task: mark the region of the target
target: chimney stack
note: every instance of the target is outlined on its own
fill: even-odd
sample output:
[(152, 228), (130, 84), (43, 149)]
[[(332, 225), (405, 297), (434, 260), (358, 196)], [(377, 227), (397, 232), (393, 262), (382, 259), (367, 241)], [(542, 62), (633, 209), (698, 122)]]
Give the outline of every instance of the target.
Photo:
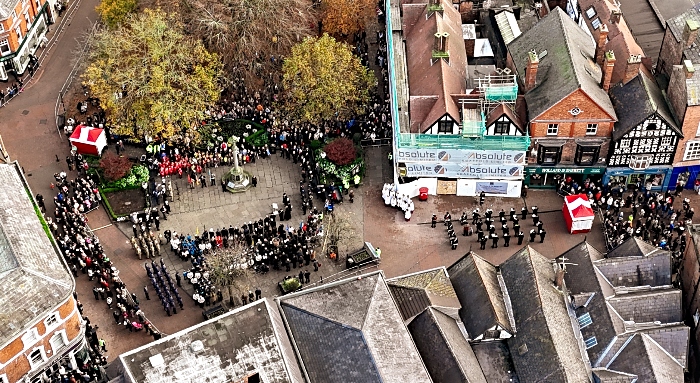
[(696, 39), (700, 28), (700, 24), (694, 20), (686, 20), (685, 26), (683, 32), (682, 39), (685, 46), (684, 48), (688, 48), (692, 46)]
[(564, 282), (565, 271), (563, 270), (559, 267), (557, 267), (555, 278), (555, 287), (560, 290), (562, 290)]
[(616, 24), (620, 22), (620, 17), (621, 19), (622, 14), (621, 10), (618, 8), (616, 9), (614, 9), (611, 11), (610, 22)]
[(693, 63), (689, 60), (684, 60), (683, 65), (683, 67), (686, 79), (689, 79), (693, 77), (695, 70)]
[(625, 84), (636, 77), (638, 75), (642, 61), (642, 55), (630, 55), (629, 59), (627, 60), (627, 64), (624, 75), (623, 80), (623, 84)]
[(534, 88), (536, 84), (537, 74), (539, 62), (539, 58), (535, 50), (528, 52), (528, 61), (526, 69), (525, 78), (525, 92), (529, 91)]
[(449, 33), (447, 32), (438, 32), (433, 36), (435, 36), (434, 47), (434, 51), (443, 53), (447, 53), (448, 51), (448, 41)]
[(604, 58), (605, 54), (605, 50), (606, 42), (609, 30), (605, 24), (601, 24), (599, 28), (599, 34), (596, 46), (595, 57), (595, 62), (599, 65), (603, 65)]
[(615, 60), (616, 61), (614, 53), (611, 49), (610, 51), (606, 52), (604, 62), (603, 68), (603, 73), (601, 83), (602, 88), (605, 92), (609, 91)]

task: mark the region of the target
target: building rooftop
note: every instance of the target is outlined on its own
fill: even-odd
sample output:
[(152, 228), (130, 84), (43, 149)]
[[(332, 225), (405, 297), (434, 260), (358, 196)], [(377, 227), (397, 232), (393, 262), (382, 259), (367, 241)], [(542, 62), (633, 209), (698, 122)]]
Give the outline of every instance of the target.
[[(671, 32), (677, 42), (681, 42), (683, 38), (683, 32), (687, 21), (694, 21), (700, 24), (700, 4), (697, 4), (678, 16), (667, 20), (667, 27)], [(689, 47), (683, 50), (683, 56), (694, 64), (700, 64), (700, 46), (698, 40)], [(679, 63), (671, 63), (675, 65)]]
[(648, 243), (637, 237), (632, 237), (632, 238), (624, 242), (606, 254), (607, 258), (634, 256), (648, 256), (655, 253), (664, 252), (663, 250)]
[(633, 321), (637, 323), (655, 322), (668, 323), (673, 323), (682, 322), (682, 291), (669, 286), (666, 288), (642, 289), (635, 289), (623, 292), (616, 288), (616, 295), (608, 299), (608, 301), (619, 315), (626, 321)]
[(386, 280), (390, 291), (405, 321), (407, 321), (424, 311), (427, 307), (432, 306), (439, 307), (441, 311), (446, 313), (454, 318), (459, 318), (457, 312), (461, 306), (450, 280), (444, 267), (419, 272)]
[(308, 381), (312, 383), (342, 382), (347, 383), (361, 382), (406, 383), (431, 382), (430, 377), (421, 359), (417, 349), (390, 294), (389, 289), (382, 273), (376, 272), (357, 277), (347, 279), (279, 298), (277, 301)]
[(512, 360), (508, 346), (505, 340), (492, 340), (487, 342), (476, 342), (471, 345), (474, 352), (488, 383), (504, 383), (502, 382), (517, 383), (520, 381), (516, 373)]
[(660, 286), (671, 285), (671, 257), (669, 252), (655, 252), (650, 255), (642, 257), (637, 256), (609, 258), (595, 261), (595, 265), (611, 284), (616, 287), (654, 286)]
[(640, 382), (675, 383), (680, 383), (684, 382), (684, 378), (683, 367), (655, 341), (649, 336), (645, 334), (635, 334), (629, 339), (611, 362), (609, 363), (608, 368), (614, 371), (624, 371), (638, 376)]
[(69, 298), (74, 290), (74, 281), (65, 264), (61, 253), (52, 243), (43, 228), (33, 204), (33, 198), (18, 164), (0, 164), (0, 182), (3, 186), (0, 190), (0, 307), (6, 308), (0, 315), (0, 344), (6, 344), (39, 319), (44, 317)]
[(581, 28), (559, 7), (555, 7), (550, 13), (531, 28), (511, 42), (508, 46), (518, 77), (524, 80), (529, 52), (534, 51), (541, 57), (537, 74), (536, 85), (533, 89), (525, 93), (530, 119), (535, 119), (579, 88), (584, 92), (612, 118), (616, 119), (614, 108), (607, 94), (600, 85), (602, 74), (600, 67), (594, 62), (595, 44), (587, 33)]
[(277, 308), (265, 298), (242, 307), (121, 355), (119, 359), (122, 364), (126, 381), (136, 383), (185, 382), (238, 382), (257, 373), (261, 382), (268, 383), (278, 382), (303, 383), (303, 378)]

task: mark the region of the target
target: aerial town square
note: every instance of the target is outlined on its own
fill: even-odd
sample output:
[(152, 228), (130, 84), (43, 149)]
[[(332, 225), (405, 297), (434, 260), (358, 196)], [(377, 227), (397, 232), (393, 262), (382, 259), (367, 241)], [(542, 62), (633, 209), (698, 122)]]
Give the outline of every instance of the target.
[(700, 195), (700, 0), (0, 0), (0, 117), (0, 383), (463, 383), (700, 383), (700, 225), (694, 216)]

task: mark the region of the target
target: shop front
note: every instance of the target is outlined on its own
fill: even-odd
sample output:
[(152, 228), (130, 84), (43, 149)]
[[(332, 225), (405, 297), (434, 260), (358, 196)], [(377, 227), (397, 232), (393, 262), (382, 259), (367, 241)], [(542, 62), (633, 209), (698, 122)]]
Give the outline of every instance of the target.
[(567, 167), (561, 166), (555, 167), (529, 166), (525, 168), (525, 184), (532, 188), (556, 188), (562, 180), (565, 180), (570, 177), (575, 182), (582, 186), (585, 179), (590, 178), (593, 182), (600, 183), (605, 173), (605, 167)]
[(673, 168), (667, 164), (663, 166), (651, 166), (645, 169), (633, 169), (629, 167), (615, 167), (607, 169), (603, 178), (603, 183), (613, 187), (618, 185), (627, 187), (640, 185), (649, 190), (658, 191), (663, 191), (667, 190), (670, 184), (671, 176)]
[(669, 179), (668, 183), (669, 187), (674, 188), (679, 182), (684, 185), (684, 189), (692, 189), (697, 185), (695, 184), (700, 184), (700, 165), (692, 165), (690, 166), (677, 166), (672, 168)]

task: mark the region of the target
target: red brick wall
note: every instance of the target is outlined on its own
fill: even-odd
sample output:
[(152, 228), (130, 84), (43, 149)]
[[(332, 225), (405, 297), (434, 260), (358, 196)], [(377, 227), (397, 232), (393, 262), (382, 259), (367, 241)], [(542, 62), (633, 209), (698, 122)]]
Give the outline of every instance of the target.
[(677, 41), (668, 27), (665, 31), (661, 46), (657, 67), (657, 71), (666, 75), (667, 77), (671, 75), (672, 66), (681, 64), (683, 49), (682, 44)]
[(13, 383), (17, 381), (30, 371), (30, 365), (28, 359), (29, 354), (35, 349), (43, 345), (47, 358), (53, 357), (54, 353), (50, 344), (50, 340), (53, 335), (61, 330), (65, 330), (69, 343), (76, 339), (80, 334), (81, 330), (80, 321), (80, 313), (75, 308), (75, 302), (72, 296), (67, 301), (58, 308), (59, 316), (59, 322), (65, 321), (47, 333), (44, 324), (44, 318), (34, 326), (37, 330), (41, 339), (35, 344), (29, 347), (25, 351), (21, 338), (23, 333), (6, 347), (0, 350), (0, 364), (10, 363), (0, 370), (0, 374), (6, 374), (9, 381)]
[(686, 110), (682, 124), (682, 130), (684, 137), (679, 140), (679, 141), (674, 159), (674, 166), (687, 166), (700, 164), (700, 160), (687, 161), (683, 161), (683, 157), (685, 153), (686, 143), (690, 140), (695, 140), (700, 138), (697, 136), (698, 128), (700, 121), (700, 106), (689, 106)]

